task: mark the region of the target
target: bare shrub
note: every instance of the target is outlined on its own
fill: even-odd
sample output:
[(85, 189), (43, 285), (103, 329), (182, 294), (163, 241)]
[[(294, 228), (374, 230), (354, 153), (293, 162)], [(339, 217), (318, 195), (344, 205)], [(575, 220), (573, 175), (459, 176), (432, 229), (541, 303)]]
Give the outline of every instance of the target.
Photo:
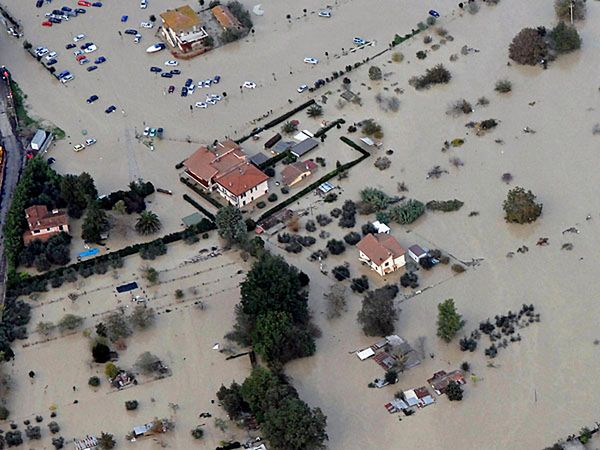
[(432, 68), (426, 70), (425, 75), (420, 76), (416, 77), (412, 77), (409, 82), (416, 90), (426, 89), (435, 84), (446, 84), (451, 80), (452, 76), (450, 72), (440, 63)]
[(456, 157), (452, 157), (449, 161), (454, 167), (458, 168), (465, 165), (464, 164), (464, 163), (460, 158)]
[(476, 14), (479, 10), (479, 4), (473, 1), (468, 3), (467, 4), (466, 10), (471, 14)]
[(432, 40), (433, 40), (431, 35), (426, 35), (425, 37), (424, 35), (423, 42), (424, 44), (428, 44), (432, 42)]
[(483, 97), (478, 98), (477, 103), (478, 106), (485, 106), (489, 105), (490, 102), (489, 101), (485, 96), (481, 96)]
[(472, 105), (465, 99), (462, 99), (455, 101), (448, 106), (447, 114), (451, 115), (456, 116), (463, 114), (469, 114), (474, 111)]
[(513, 177), (511, 173), (504, 173), (501, 177), (501, 179), (504, 183), (509, 184), (513, 179)]
[(441, 27), (437, 27), (435, 30), (436, 34), (439, 36), (444, 37), (448, 35), (448, 31), (445, 28)]
[(500, 93), (506, 93), (511, 92), (512, 88), (512, 82), (506, 79), (502, 79), (497, 81), (495, 87), (495, 91), (499, 92)]
[(396, 63), (400, 63), (403, 61), (404, 57), (404, 55), (400, 52), (394, 52), (391, 57), (392, 61)]
[(385, 157), (378, 157), (374, 164), (374, 166), (380, 170), (384, 170), (388, 169), (391, 165), (391, 161), (389, 158)]
[(341, 317), (342, 313), (347, 312), (346, 289), (345, 285), (339, 284), (334, 284), (328, 293), (324, 294), (325, 299), (326, 297), (327, 303), (326, 316), (328, 320)]

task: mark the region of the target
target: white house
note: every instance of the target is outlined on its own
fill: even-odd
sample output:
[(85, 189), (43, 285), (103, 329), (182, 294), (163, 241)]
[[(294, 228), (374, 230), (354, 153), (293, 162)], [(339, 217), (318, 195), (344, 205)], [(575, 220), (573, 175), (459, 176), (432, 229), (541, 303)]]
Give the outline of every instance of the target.
[(419, 263), (421, 259), (422, 259), (427, 256), (427, 251), (418, 245), (413, 245), (408, 248), (408, 253), (409, 257), (415, 261), (417, 263)]
[(177, 48), (183, 52), (187, 52), (192, 50), (205, 39), (208, 35), (203, 27), (199, 16), (188, 4), (177, 8), (173, 10), (169, 10), (160, 14), (162, 21), (161, 33), (171, 46)]
[(394, 237), (389, 234), (376, 233), (378, 234), (369, 234), (362, 239), (356, 246), (359, 251), (359, 260), (367, 264), (381, 276), (391, 273), (401, 268), (406, 265), (405, 255), (405, 251)]

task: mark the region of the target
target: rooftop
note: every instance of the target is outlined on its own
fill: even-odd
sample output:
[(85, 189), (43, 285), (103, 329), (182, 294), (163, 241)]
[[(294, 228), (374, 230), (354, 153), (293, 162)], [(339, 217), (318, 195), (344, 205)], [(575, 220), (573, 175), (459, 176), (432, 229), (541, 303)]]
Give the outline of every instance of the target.
[(254, 164), (247, 163), (231, 171), (224, 175), (217, 178), (216, 182), (232, 194), (238, 196), (251, 189), (268, 180), (269, 177), (253, 165)]
[(317, 164), (311, 160), (301, 161), (290, 164), (284, 168), (281, 172), (282, 181), (284, 185), (289, 185), (294, 182), (297, 178), (306, 173), (311, 173), (317, 168)]
[(58, 210), (48, 211), (48, 208), (44, 205), (35, 205), (26, 209), (25, 212), (30, 231), (47, 228), (52, 228), (68, 224), (68, 219), (66, 214), (64, 211)]
[(391, 257), (397, 258), (406, 253), (405, 251), (394, 237), (388, 234), (381, 234), (369, 234), (356, 244), (356, 247), (372, 261), (379, 265)]
[(211, 11), (221, 26), (227, 29), (232, 28), (240, 28), (241, 26), (240, 22), (237, 19), (231, 12), (227, 6), (223, 5), (217, 5), (211, 9)]
[(209, 181), (220, 174), (224, 174), (245, 162), (246, 156), (240, 147), (232, 141), (228, 140), (218, 144), (214, 150), (209, 150), (206, 146), (202, 146), (187, 159), (184, 163), (185, 168), (194, 175), (204, 180)]
[(165, 27), (171, 29), (176, 32), (186, 31), (201, 24), (201, 20), (194, 10), (189, 5), (185, 5), (172, 10), (168, 10), (160, 14)]

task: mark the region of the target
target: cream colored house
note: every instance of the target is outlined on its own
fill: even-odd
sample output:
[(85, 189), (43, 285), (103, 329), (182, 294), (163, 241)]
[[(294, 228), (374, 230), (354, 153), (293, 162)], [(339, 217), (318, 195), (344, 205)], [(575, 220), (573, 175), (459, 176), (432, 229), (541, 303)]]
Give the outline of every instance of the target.
[(359, 260), (368, 265), (381, 276), (391, 273), (405, 266), (406, 262), (405, 256), (406, 252), (394, 237), (389, 234), (369, 234), (362, 239), (356, 246), (359, 251)]
[(162, 27), (161, 32), (166, 41), (173, 47), (185, 52), (191, 51), (205, 39), (208, 35), (203, 27), (199, 16), (189, 5), (185, 5), (172, 10), (168, 10), (160, 15), (162, 22)]

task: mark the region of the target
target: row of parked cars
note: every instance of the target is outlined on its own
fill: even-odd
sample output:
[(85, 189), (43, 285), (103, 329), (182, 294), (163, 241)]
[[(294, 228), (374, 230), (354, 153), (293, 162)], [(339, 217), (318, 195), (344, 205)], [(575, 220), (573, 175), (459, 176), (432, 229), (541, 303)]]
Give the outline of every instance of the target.
[[(70, 18), (76, 17), (80, 14), (85, 14), (87, 10), (81, 7), (77, 8), (71, 8), (67, 6), (64, 6), (60, 9), (56, 9), (51, 12), (45, 13), (46, 20), (42, 22), (42, 26), (50, 27), (54, 24), (59, 24), (65, 21), (69, 21)], [(92, 3), (84, 0), (81, 0), (76, 3), (80, 6), (90, 7), (91, 6), (102, 7), (102, 2), (96, 2)], [(44, 0), (38, 0), (38, 5), (40, 1)]]
[[(190, 77), (185, 83), (181, 90), (181, 96), (186, 97), (187, 95), (191, 95), (195, 91), (196, 85)], [(197, 87), (200, 88), (209, 87), (214, 84), (218, 84), (221, 79), (220, 75), (216, 75), (211, 79), (201, 80), (197, 82)], [(169, 87), (169, 93), (173, 92)], [(220, 100), (220, 98), (216, 101)]]

